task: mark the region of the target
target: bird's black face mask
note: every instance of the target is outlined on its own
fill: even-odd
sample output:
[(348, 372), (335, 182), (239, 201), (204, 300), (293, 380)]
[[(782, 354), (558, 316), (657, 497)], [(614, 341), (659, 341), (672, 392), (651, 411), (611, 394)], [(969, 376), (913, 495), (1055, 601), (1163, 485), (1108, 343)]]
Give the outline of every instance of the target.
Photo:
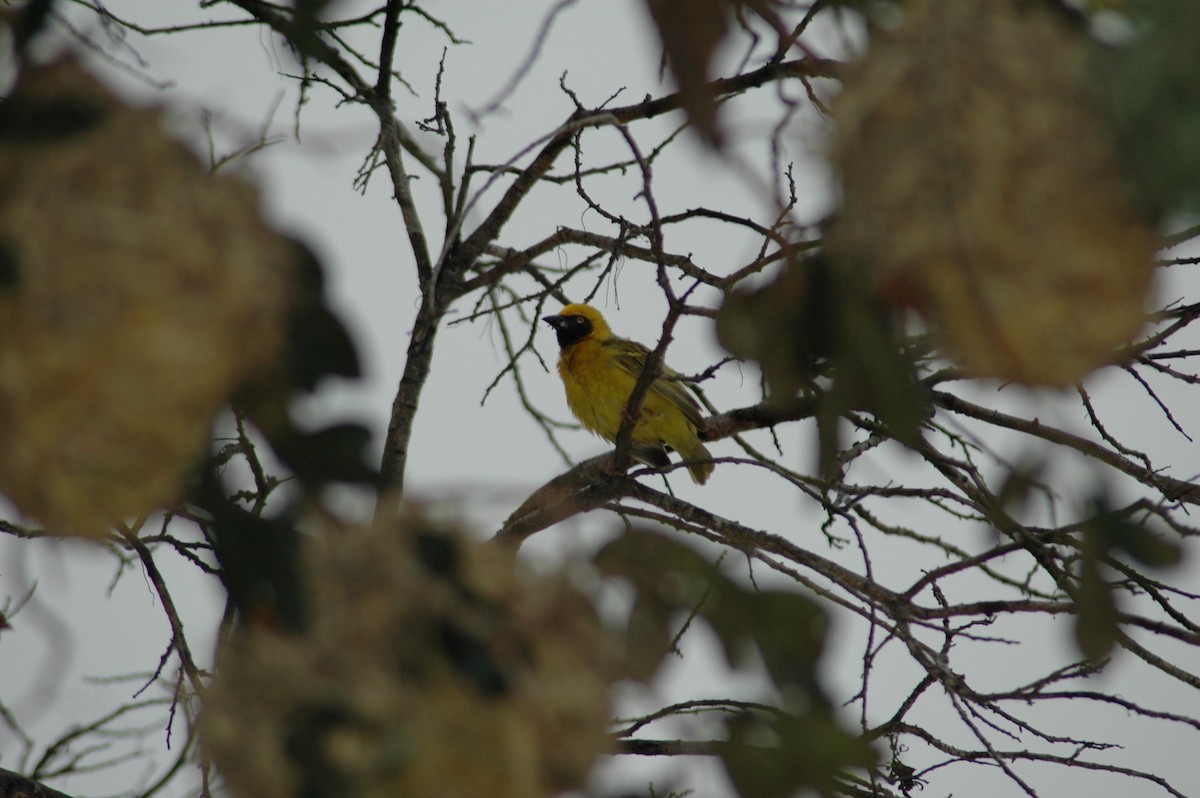
[(550, 325), (555, 330), (560, 348), (565, 348), (585, 338), (593, 332), (592, 322), (584, 316), (578, 315), (563, 316), (559, 315), (543, 316), (543, 321)]

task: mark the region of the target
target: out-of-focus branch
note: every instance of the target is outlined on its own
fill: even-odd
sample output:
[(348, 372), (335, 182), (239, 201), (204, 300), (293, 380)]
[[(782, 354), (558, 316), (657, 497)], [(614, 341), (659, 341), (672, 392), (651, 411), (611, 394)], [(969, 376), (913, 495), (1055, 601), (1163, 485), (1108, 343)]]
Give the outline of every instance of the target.
[(0, 798), (72, 798), (66, 794), (53, 789), (41, 783), (25, 777), (11, 771), (0, 768)]

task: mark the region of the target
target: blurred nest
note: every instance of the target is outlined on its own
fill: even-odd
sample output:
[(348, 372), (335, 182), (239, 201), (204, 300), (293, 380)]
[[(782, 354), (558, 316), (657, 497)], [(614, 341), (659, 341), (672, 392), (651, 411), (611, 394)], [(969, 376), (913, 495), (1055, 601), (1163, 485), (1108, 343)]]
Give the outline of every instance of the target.
[(291, 244), (261, 223), (256, 191), (239, 179), (215, 177), (163, 131), (159, 112), (125, 106), (71, 59), (24, 69), (13, 94), (0, 107), (0, 313), (6, 325), (0, 340), (0, 488), (24, 511), (58, 532), (98, 533), (114, 522), (175, 501), (185, 476), (207, 447), (212, 419), (249, 375), (277, 359), (285, 331), (289, 288), (286, 267), (295, 254)]
[(244, 629), (225, 645), (201, 722), (202, 741), (235, 795), (260, 798), (306, 795), (486, 798), (545, 796), (581, 784), (596, 757), (610, 748), (608, 688), (619, 672), (615, 641), (599, 624), (592, 606), (562, 576), (532, 576), (518, 568), (507, 554), (415, 517), (396, 525), (364, 529), (325, 528), (306, 542), (305, 567), (313, 592), (311, 623), (303, 635), (287, 636), (259, 629)]
[(1112, 362), (1147, 321), (1145, 309), (1156, 241), (1154, 230), (1137, 212), (1121, 173), (1111, 134), (1084, 88), (1084, 37), (1048, 5), (1011, 0), (916, 0), (905, 5), (902, 27), (874, 39), (866, 59), (847, 71), (844, 90), (832, 107), (837, 127), (831, 155), (842, 181), (843, 207), (829, 235), (829, 253), (865, 273), (883, 296), (921, 311), (945, 352), (959, 361), (971, 374), (1039, 384), (1070, 385), (1094, 369)]

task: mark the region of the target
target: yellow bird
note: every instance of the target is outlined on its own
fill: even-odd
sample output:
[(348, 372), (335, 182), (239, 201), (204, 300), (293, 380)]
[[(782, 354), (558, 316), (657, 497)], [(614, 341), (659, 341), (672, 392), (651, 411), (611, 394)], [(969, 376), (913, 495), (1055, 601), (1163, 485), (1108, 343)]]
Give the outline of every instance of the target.
[[(614, 443), (621, 427), (622, 413), (647, 360), (650, 351), (639, 343), (615, 336), (599, 311), (587, 304), (569, 304), (558, 314), (542, 318), (555, 330), (561, 350), (557, 368), (564, 384), (569, 409), (586, 428)], [(633, 455), (638, 461), (662, 469), (670, 464), (668, 450), (675, 450), (687, 461), (712, 459), (698, 435), (707, 428), (699, 407), (675, 372), (663, 365), (660, 376), (655, 379), (646, 394), (639, 418), (632, 432)], [(714, 467), (712, 462), (694, 462), (686, 464), (692, 478), (698, 485), (706, 482)]]

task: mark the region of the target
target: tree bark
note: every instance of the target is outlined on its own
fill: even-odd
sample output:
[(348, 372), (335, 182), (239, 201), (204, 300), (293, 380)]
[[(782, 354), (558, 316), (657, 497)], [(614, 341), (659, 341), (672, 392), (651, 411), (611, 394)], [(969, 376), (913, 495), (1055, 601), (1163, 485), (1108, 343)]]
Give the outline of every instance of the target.
[(0, 768), (0, 798), (72, 798), (67, 795), (14, 772)]

